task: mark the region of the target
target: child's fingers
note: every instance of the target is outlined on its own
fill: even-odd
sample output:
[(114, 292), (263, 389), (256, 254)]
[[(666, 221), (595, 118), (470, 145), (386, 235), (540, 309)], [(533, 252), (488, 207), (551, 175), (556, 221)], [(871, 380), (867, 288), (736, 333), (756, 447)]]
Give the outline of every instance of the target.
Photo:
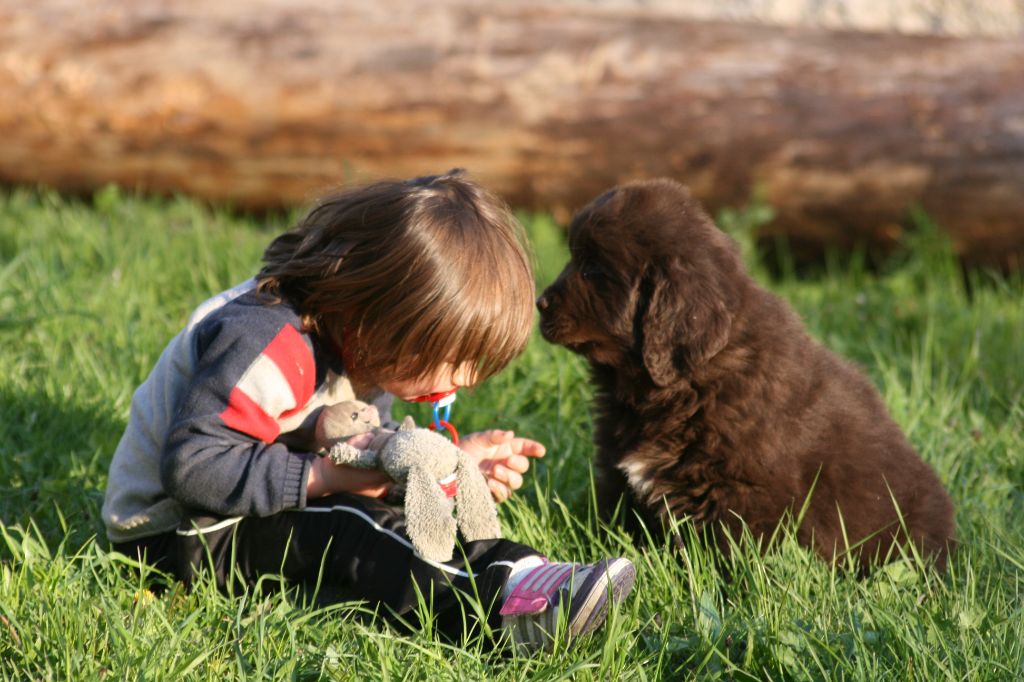
[(488, 479), (488, 486), (493, 496), (497, 502), (503, 502), (508, 499), (511, 494), (511, 492), (506, 485), (494, 479)]
[(521, 475), (513, 471), (509, 471), (509, 476), (507, 484), (512, 491), (517, 490), (522, 487), (524, 481)]
[(351, 437), (346, 440), (346, 443), (356, 448), (365, 448), (370, 445), (375, 435), (371, 432), (368, 432)]
[(497, 465), (492, 468), (491, 477), (494, 479), (506, 485), (509, 489), (514, 491), (522, 486), (523, 482), (522, 476), (517, 472), (504, 465)]
[(512, 451), (518, 454), (530, 457), (543, 457), (546, 453), (546, 449), (544, 445), (531, 439), (519, 437), (510, 440)]
[(528, 457), (521, 455), (512, 455), (504, 460), (504, 465), (509, 469), (520, 474), (526, 473), (529, 469), (531, 461)]
[(486, 432), (487, 439), (494, 445), (501, 445), (512, 442), (514, 437), (514, 432), (510, 430), (495, 429), (491, 429)]

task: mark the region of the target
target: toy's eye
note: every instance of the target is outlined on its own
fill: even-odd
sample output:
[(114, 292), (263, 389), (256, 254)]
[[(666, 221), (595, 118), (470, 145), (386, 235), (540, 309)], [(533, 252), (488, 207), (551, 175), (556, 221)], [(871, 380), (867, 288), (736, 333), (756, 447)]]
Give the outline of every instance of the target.
[(359, 414), (358, 412), (355, 412), (351, 414), (351, 418), (355, 421), (356, 420), (358, 420)]

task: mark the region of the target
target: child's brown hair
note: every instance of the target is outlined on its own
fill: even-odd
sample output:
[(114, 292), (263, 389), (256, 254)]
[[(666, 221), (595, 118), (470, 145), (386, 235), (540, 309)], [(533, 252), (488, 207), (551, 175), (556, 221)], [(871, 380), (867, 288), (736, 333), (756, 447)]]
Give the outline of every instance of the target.
[(405, 180), (389, 180), (349, 189), (323, 199), (291, 230), (277, 237), (264, 252), (264, 266), (257, 277), (260, 292), (285, 299), (297, 309), (308, 327), (343, 350), (347, 371), (361, 381), (374, 383), (422, 378), (447, 361), (457, 367), (470, 364), (478, 382), (498, 372), (525, 348), (533, 320), (534, 282), (523, 229), (503, 202), (455, 169), (445, 174)]

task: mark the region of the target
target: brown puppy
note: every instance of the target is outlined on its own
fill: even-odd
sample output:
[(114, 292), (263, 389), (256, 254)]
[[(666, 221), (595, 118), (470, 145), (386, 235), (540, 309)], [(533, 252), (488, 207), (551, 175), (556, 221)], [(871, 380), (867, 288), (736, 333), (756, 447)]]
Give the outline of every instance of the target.
[(863, 572), (876, 559), (891, 557), (892, 544), (910, 539), (943, 570), (953, 535), (953, 504), (932, 469), (917, 455), (886, 410), (876, 389), (862, 372), (812, 339), (788, 304), (757, 285), (743, 269), (735, 243), (716, 227), (684, 187), (668, 179), (626, 184), (601, 195), (574, 217), (570, 229), (571, 261), (538, 300), (542, 336), (589, 359), (595, 389), (598, 502), (608, 514), (623, 500), (625, 522), (635, 533), (637, 515), (654, 531), (666, 514), (689, 518), (726, 548), (722, 533), (739, 534), (742, 520), (763, 543), (783, 519), (808, 505), (797, 531), (798, 539), (828, 560), (853, 551)]

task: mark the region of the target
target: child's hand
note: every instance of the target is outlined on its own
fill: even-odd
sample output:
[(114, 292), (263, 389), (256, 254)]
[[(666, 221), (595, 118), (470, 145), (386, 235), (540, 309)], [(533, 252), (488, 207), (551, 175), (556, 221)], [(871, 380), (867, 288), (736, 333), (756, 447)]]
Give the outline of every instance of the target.
[(389, 476), (383, 472), (375, 469), (370, 470), (336, 464), (327, 457), (317, 457), (312, 462), (307, 480), (307, 499), (313, 499), (327, 495), (344, 492), (373, 497), (382, 497), (387, 493), (393, 483)]
[(480, 468), (486, 479), (493, 496), (499, 502), (506, 500), (514, 491), (523, 485), (523, 476), (530, 467), (530, 457), (541, 457), (545, 455), (545, 447), (540, 443), (531, 439), (516, 437), (512, 431), (493, 429), (466, 435), (461, 439), (460, 447), (479, 461)]

